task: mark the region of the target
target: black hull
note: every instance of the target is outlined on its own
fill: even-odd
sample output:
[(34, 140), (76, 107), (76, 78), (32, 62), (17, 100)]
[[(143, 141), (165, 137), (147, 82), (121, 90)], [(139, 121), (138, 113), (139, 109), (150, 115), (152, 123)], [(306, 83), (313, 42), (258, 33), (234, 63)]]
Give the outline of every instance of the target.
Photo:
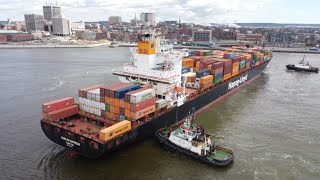
[(65, 147), (70, 148), (81, 155), (90, 158), (97, 158), (108, 153), (153, 136), (158, 129), (170, 126), (187, 117), (194, 107), (196, 111), (198, 111), (211, 105), (220, 99), (235, 91), (247, 83), (249, 83), (259, 77), (270, 61), (268, 61), (242, 74), (236, 76), (192, 100), (187, 102), (179, 107), (172, 109), (168, 112), (161, 115), (141, 125), (135, 129), (125, 134), (103, 144), (93, 141), (92, 139), (75, 134), (69, 131), (58, 127), (45, 121), (41, 121), (41, 126), (44, 132), (49, 139), (58, 144)]
[(319, 69), (320, 68), (313, 68), (307, 69), (295, 67), (294, 65), (286, 65), (287, 69), (290, 70), (298, 71), (303, 72), (313, 72), (318, 73)]
[(156, 130), (158, 131), (155, 134), (155, 135), (160, 144), (164, 146), (167, 149), (172, 152), (181, 154), (198, 162), (212, 166), (217, 167), (225, 167), (229, 165), (233, 160), (235, 156), (233, 154), (232, 157), (230, 159), (226, 160), (218, 160), (210, 159), (205, 156), (201, 156), (193, 152), (187, 150), (181, 147), (176, 145), (171, 142), (166, 138), (162, 136), (160, 130)]

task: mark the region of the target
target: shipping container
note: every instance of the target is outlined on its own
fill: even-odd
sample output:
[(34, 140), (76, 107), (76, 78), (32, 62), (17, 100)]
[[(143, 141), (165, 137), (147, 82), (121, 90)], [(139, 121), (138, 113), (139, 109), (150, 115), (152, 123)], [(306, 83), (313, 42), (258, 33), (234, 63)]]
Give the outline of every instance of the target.
[(65, 98), (54, 101), (42, 104), (42, 110), (43, 112), (47, 112), (47, 113), (61, 109), (74, 105), (74, 98), (72, 97), (69, 97)]
[(86, 98), (87, 98), (87, 92), (92, 90), (97, 89), (106, 85), (98, 84), (100, 85), (96, 85), (80, 89), (78, 92), (79, 93), (79, 97)]
[(200, 84), (200, 89), (202, 90), (207, 89), (213, 86), (212, 80), (211, 82), (204, 84)]
[(197, 79), (198, 78), (200, 78), (206, 76), (210, 74), (210, 71), (208, 70), (202, 70), (200, 71), (196, 74)]
[(130, 120), (133, 120), (134, 121), (146, 116), (154, 112), (155, 112), (156, 108), (156, 106), (155, 105), (151, 105), (153, 106), (148, 107), (137, 112), (131, 112), (131, 115)]
[(182, 72), (180, 73), (184, 74), (190, 72), (190, 68), (188, 67), (182, 66)]
[(194, 64), (195, 60), (194, 59), (188, 58), (187, 59), (183, 59), (182, 62), (182, 66), (189, 67), (189, 68), (193, 68), (195, 66), (195, 62)]
[(224, 75), (226, 75), (230, 73), (232, 73), (232, 60), (230, 59), (214, 59), (214, 61), (223, 62), (224, 64), (224, 70), (223, 68)]
[(131, 122), (127, 120), (124, 120), (111, 126), (101, 130), (100, 133), (100, 139), (104, 141), (107, 141), (125, 133), (131, 130)]
[(154, 89), (144, 89), (143, 91), (130, 93), (126, 95), (130, 98), (130, 103), (135, 104), (136, 104), (151, 98), (154, 97), (155, 97), (155, 93)]
[(115, 98), (120, 99), (124, 98), (126, 93), (133, 91), (134, 91), (140, 88), (140, 86), (138, 85), (131, 85), (133, 86), (129, 86), (115, 91)]
[(79, 111), (79, 109), (77, 105), (72, 105), (72, 106), (61, 108), (57, 110), (49, 112), (43, 112), (43, 119), (50, 121), (55, 121), (61, 119), (67, 118), (72, 116), (78, 113)]
[(167, 106), (167, 101), (164, 99), (160, 99), (156, 101), (156, 109), (158, 110), (163, 108)]
[(220, 74), (215, 74), (214, 79), (214, 84), (218, 84), (223, 81), (223, 73), (218, 73)]
[(116, 99), (115, 97), (114, 102), (114, 106), (116, 107), (120, 107), (120, 99)]
[(224, 81), (231, 78), (231, 73), (227, 74), (226, 73), (223, 77), (223, 81)]
[(209, 84), (207, 83), (212, 84), (214, 78), (213, 77), (215, 76), (211, 75), (206, 75), (208, 76), (201, 77), (200, 80), (200, 84)]
[(131, 104), (131, 110), (132, 112), (136, 112), (151, 106), (154, 105), (155, 105), (156, 101), (156, 99), (154, 96), (153, 98), (146, 100), (136, 104)]

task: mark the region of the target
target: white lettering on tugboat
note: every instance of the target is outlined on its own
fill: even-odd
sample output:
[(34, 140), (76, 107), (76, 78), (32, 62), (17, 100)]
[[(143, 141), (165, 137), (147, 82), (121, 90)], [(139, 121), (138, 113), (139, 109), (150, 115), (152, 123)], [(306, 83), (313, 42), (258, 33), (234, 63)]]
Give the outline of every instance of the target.
[(229, 90), (231, 90), (237, 87), (243, 83), (247, 81), (248, 77), (248, 73), (247, 75), (241, 77), (237, 80), (233, 82), (229, 82), (228, 89)]
[(65, 137), (61, 136), (61, 139), (65, 141), (66, 141), (67, 146), (70, 147), (74, 147), (74, 145), (80, 146), (80, 143), (72, 140)]

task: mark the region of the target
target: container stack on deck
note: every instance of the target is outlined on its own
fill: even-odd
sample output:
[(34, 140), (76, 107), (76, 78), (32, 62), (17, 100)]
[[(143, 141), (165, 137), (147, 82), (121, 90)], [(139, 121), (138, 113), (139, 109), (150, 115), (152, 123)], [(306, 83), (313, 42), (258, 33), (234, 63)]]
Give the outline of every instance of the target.
[(155, 93), (154, 89), (150, 88), (146, 87), (148, 88), (143, 88), (133, 91), (130, 92), (125, 95), (124, 104), (125, 109), (124, 110), (125, 115), (129, 120), (134, 121), (135, 121), (144, 117), (145, 117), (150, 114), (155, 112), (156, 108), (156, 102)]
[(125, 99), (125, 94), (129, 92), (134, 91), (140, 88), (140, 86), (138, 85), (133, 85), (129, 83), (119, 83), (115, 84), (101, 87), (101, 91), (103, 92), (103, 96), (106, 104), (105, 112), (103, 112), (103, 117), (117, 122), (125, 120), (128, 120), (129, 117), (125, 118), (125, 104), (124, 97)]
[(78, 106), (74, 104), (74, 98), (72, 97), (67, 97), (69, 98), (65, 98), (58, 100), (42, 104), (43, 117), (41, 117), (45, 120), (51, 121), (54, 122), (60, 119), (62, 119), (70, 117), (77, 114), (79, 110)]
[[(268, 50), (263, 50), (255, 48), (250, 48), (234, 47), (224, 51), (216, 50), (212, 51), (208, 50), (194, 50), (194, 56), (190, 56), (182, 60), (182, 64), (184, 68), (189, 67), (188, 71), (183, 69), (183, 76), (187, 77), (187, 82), (186, 87), (201, 90), (210, 87), (209, 84), (205, 85), (200, 84), (206, 80), (203, 79), (212, 79), (211, 84), (215, 85), (220, 83), (248, 70), (263, 63), (263, 62), (271, 60), (272, 52)], [(207, 75), (212, 75), (213, 77), (209, 76)], [(203, 78), (202, 80), (198, 78)]]

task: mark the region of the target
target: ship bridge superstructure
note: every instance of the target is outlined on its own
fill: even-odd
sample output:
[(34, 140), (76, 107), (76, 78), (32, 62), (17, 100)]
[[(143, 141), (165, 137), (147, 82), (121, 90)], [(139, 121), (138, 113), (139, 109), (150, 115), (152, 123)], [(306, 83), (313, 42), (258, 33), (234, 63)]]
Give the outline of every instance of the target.
[(149, 30), (141, 34), (138, 42), (138, 46), (130, 49), (132, 55), (130, 62), (125, 64), (121, 70), (115, 71), (112, 73), (119, 76), (120, 81), (125, 82), (138, 82), (144, 84), (151, 84), (155, 90), (157, 98), (173, 100), (177, 100), (177, 96), (172, 94), (175, 88), (179, 87), (183, 84), (181, 79), (182, 69), (182, 59), (185, 55), (185, 52), (181, 51), (177, 51), (173, 49), (173, 46), (167, 43), (161, 39), (159, 34), (155, 34), (154, 32)]

